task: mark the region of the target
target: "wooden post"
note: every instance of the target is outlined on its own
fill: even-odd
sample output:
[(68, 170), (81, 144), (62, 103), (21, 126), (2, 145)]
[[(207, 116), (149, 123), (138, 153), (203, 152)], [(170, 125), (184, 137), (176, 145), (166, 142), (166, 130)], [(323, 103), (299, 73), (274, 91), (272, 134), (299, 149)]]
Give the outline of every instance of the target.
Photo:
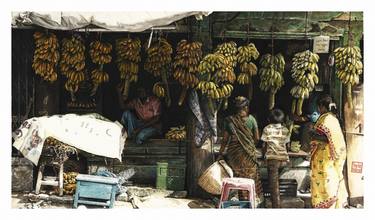
[(43, 173), (44, 169), (44, 165), (43, 164), (41, 165), (40, 166), (38, 170), (38, 173), (36, 185), (35, 194), (39, 194), (42, 183)]
[(187, 131), (187, 136), (189, 141), (187, 145), (187, 186), (189, 195), (192, 196), (202, 198), (208, 198), (211, 196), (201, 188), (198, 184), (198, 179), (209, 166), (213, 163), (213, 159), (212, 144), (210, 139), (206, 140), (202, 147), (197, 147), (194, 142), (195, 130), (195, 126), (197, 122), (194, 115), (190, 113), (188, 118)]
[(58, 178), (59, 186), (59, 196), (63, 196), (63, 184), (64, 180), (63, 175), (64, 165), (62, 162), (59, 166), (59, 178), (58, 176), (59, 180)]
[(363, 155), (363, 139), (364, 115), (363, 101), (364, 103), (363, 92), (363, 85), (358, 86), (353, 88), (353, 108), (349, 108), (348, 104), (349, 103), (345, 102), (344, 109), (345, 133), (347, 148), (347, 180), (349, 191), (349, 201), (350, 205), (355, 206), (359, 204), (363, 205), (363, 191), (364, 185), (363, 164), (364, 160)]

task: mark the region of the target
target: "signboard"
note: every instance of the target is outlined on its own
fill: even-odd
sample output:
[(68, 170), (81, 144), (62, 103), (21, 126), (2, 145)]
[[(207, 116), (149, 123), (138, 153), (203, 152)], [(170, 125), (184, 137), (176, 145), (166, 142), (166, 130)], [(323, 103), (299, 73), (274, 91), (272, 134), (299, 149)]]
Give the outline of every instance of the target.
[(328, 36), (317, 36), (319, 37), (314, 37), (313, 52), (316, 53), (328, 53), (329, 51), (329, 47), (330, 37)]

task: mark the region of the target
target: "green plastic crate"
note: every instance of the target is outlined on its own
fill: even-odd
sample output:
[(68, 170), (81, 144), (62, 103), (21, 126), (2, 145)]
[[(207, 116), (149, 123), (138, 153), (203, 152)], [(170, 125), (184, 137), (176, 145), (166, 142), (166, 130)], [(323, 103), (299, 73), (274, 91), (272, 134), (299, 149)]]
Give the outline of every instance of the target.
[(165, 189), (177, 191), (181, 191), (185, 189), (185, 179), (186, 167), (184, 164), (172, 163), (169, 164), (165, 162), (158, 162), (157, 165), (156, 187), (158, 189)]

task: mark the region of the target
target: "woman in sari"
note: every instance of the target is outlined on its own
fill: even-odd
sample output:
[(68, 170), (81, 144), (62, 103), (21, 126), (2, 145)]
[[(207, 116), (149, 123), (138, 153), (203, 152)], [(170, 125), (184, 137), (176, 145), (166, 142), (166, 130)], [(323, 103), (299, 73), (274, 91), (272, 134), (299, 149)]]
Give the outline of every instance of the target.
[[(227, 147), (226, 159), (227, 163), (233, 170), (235, 177), (249, 178), (254, 180), (256, 185), (256, 206), (259, 206), (263, 201), (263, 195), (261, 181), (258, 168), (258, 164), (256, 158), (256, 149), (254, 141), (253, 133), (249, 125), (249, 115), (249, 107), (248, 109), (249, 102), (246, 98), (241, 96), (236, 98), (235, 102), (236, 108), (236, 114), (228, 117), (225, 119), (224, 128), (224, 134), (219, 154), (222, 155)], [(239, 195), (241, 200), (247, 200), (248, 194), (247, 192), (240, 192)]]
[(324, 95), (319, 99), (318, 104), (320, 115), (315, 125), (312, 133), (311, 152), (311, 170), (312, 174), (311, 179), (312, 207), (317, 208), (344, 208), (347, 204), (347, 199), (348, 195), (346, 189), (343, 172), (343, 169), (346, 158), (346, 145), (339, 121), (335, 115), (336, 107), (329, 95)]

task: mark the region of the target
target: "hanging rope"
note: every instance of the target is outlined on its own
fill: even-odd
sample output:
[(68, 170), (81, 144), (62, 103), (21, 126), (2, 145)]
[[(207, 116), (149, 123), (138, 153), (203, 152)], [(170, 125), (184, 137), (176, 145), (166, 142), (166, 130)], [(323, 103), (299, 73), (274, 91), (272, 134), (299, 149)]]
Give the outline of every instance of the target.
[(247, 26), (247, 44), (249, 44), (249, 40), (250, 36), (249, 37), (250, 27), (250, 16), (248, 11), (247, 16), (248, 23)]
[(351, 12), (349, 12), (348, 28), (348, 44), (349, 46), (353, 46), (353, 39), (351, 27)]
[(309, 45), (307, 41), (308, 41), (307, 36), (307, 30), (308, 16), (308, 12), (305, 12), (305, 44), (308, 45), (307, 48), (308, 46), (307, 50), (308, 48), (309, 50)]

